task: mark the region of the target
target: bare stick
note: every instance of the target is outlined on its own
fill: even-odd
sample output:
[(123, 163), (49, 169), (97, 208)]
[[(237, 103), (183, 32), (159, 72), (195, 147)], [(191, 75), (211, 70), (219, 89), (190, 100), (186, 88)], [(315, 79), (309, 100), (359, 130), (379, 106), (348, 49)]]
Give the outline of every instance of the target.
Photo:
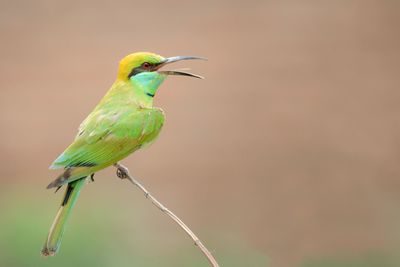
[(146, 188), (133, 177), (130, 174), (128, 168), (121, 164), (117, 163), (113, 165), (117, 168), (117, 176), (122, 179), (127, 179), (133, 184), (139, 188), (144, 193), (146, 198), (150, 199), (152, 203), (164, 213), (166, 214), (186, 232), (194, 242), (196, 246), (198, 246), (213, 267), (219, 267), (219, 265), (213, 256), (200, 240), (190, 229), (183, 221), (167, 208), (154, 197), (152, 196)]

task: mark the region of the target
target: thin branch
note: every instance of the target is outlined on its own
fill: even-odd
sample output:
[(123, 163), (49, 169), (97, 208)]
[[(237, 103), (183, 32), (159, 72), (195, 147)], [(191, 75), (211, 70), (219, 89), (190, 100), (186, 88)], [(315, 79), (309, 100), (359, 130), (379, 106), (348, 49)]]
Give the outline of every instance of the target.
[(150, 199), (151, 202), (164, 213), (166, 214), (177, 224), (185, 231), (199, 248), (206, 257), (210, 263), (214, 267), (219, 267), (219, 265), (213, 256), (200, 240), (190, 229), (183, 221), (167, 208), (154, 197), (153, 197), (145, 187), (133, 177), (130, 174), (128, 168), (118, 163), (114, 165), (117, 169), (117, 176), (122, 179), (127, 179), (133, 184), (139, 188), (144, 194), (146, 198)]

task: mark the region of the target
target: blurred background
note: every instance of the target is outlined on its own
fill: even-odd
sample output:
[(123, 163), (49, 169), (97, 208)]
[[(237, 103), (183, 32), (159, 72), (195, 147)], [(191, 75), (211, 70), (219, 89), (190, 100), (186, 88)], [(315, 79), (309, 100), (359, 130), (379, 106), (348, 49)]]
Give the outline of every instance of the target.
[(156, 98), (156, 105), (165, 109), (167, 120), (159, 139), (152, 146), (129, 157), (123, 162), (157, 197), (188, 224), (213, 253), (222, 266), (302, 266), (400, 266), (400, 123), (400, 35), (400, 2), (391, 0), (327, 1), (84, 1), (17, 1), (0, 1), (0, 181), (0, 266), (208, 266), (204, 257), (181, 230), (143, 197), (142, 193), (127, 182), (117, 179), (113, 168), (98, 173), (95, 181), (84, 189), (69, 223), (59, 255), (52, 258), (41, 258), (40, 251), (63, 194), (44, 189), (59, 172), (47, 170), (50, 164), (74, 138), (78, 126), (115, 80), (119, 60), (127, 54), (137, 51), (152, 51), (164, 56), (193, 55), (208, 57), (208, 62), (182, 62), (174, 66), (192, 68), (193, 72), (205, 76), (205, 80), (172, 77), (163, 84)]

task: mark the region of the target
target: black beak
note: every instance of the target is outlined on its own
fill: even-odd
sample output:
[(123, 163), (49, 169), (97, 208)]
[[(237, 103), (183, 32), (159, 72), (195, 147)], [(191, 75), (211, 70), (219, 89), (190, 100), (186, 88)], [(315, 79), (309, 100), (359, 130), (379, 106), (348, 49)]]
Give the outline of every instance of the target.
[[(157, 70), (166, 65), (175, 62), (185, 60), (208, 60), (205, 58), (193, 56), (174, 56), (176, 57), (171, 57), (167, 58), (159, 64), (158, 65), (156, 69)], [(157, 72), (162, 73), (168, 75), (177, 75), (186, 76), (203, 79), (203, 77), (192, 73), (180, 70), (167, 70), (165, 71), (159, 71)]]

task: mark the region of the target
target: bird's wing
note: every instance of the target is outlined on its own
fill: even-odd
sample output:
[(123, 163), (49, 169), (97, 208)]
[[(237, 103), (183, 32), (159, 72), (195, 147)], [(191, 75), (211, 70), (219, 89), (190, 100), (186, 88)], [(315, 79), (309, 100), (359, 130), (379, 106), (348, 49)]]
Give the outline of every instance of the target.
[(143, 145), (155, 139), (160, 131), (164, 121), (164, 115), (162, 109), (145, 109), (121, 110), (118, 112), (100, 110), (92, 114), (82, 123), (77, 136), (73, 143), (54, 161), (50, 168), (56, 169), (61, 168), (102, 166), (106, 167), (120, 160), (139, 148)]

